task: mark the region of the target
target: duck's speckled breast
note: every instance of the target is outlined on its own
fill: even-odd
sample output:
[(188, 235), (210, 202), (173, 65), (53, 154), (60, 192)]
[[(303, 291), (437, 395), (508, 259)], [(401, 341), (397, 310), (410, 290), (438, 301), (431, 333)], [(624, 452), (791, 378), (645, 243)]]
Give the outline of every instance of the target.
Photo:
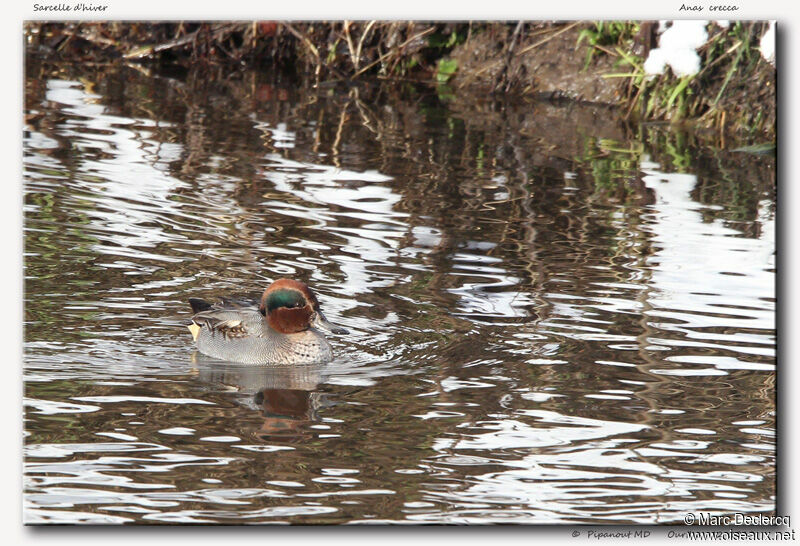
[(291, 334), (284, 334), (274, 331), (259, 314), (255, 313), (257, 317), (246, 317), (251, 320), (246, 320), (247, 335), (242, 337), (226, 336), (219, 332), (203, 327), (199, 331), (196, 342), (197, 349), (204, 354), (227, 361), (250, 364), (317, 364), (330, 362), (333, 358), (332, 347), (322, 333), (312, 328), (302, 332)]

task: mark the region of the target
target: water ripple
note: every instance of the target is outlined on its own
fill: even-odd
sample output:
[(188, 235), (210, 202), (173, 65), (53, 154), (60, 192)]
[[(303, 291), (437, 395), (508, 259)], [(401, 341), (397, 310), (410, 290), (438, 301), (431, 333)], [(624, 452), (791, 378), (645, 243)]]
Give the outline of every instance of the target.
[[(649, 128), (630, 142), (607, 111), (584, 105), (514, 104), (479, 112), (421, 90), (412, 98), (360, 88), (280, 88), (260, 74), (192, 78), (150, 75), (124, 67), (75, 66), (26, 71), (26, 121), (23, 141), (25, 269), (25, 522), (34, 524), (213, 523), (680, 523), (685, 512), (758, 513), (775, 511), (775, 236), (774, 159), (693, 147), (667, 128)], [(192, 349), (187, 298), (254, 297), (277, 276), (297, 277), (312, 285), (327, 316), (351, 332), (331, 339), (337, 359), (323, 367), (245, 367), (210, 361)], [(253, 90), (267, 86), (274, 100), (258, 100)]]

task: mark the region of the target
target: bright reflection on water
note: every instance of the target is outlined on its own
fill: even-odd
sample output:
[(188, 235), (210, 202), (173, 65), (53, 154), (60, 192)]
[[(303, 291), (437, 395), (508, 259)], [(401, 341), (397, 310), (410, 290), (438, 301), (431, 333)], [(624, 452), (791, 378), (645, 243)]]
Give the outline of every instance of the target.
[[(428, 90), (323, 89), (267, 83), (258, 74), (154, 76), (135, 70), (49, 67), (27, 66), (25, 147), (25, 520), (30, 523), (320, 523), (369, 522), (680, 523), (686, 511), (771, 513), (775, 508), (774, 159), (698, 146), (684, 135), (650, 128), (639, 136), (624, 133), (609, 110), (571, 105), (442, 102)], [(256, 294), (281, 275), (303, 279), (315, 288), (328, 317), (349, 329), (351, 335), (331, 338), (338, 358), (328, 366), (287, 368), (232, 366), (195, 353), (187, 330), (188, 298)]]

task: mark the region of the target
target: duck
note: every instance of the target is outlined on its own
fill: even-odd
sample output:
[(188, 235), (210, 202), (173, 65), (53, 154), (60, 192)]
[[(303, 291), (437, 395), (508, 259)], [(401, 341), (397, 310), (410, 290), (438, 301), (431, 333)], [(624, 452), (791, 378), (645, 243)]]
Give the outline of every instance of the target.
[(199, 298), (189, 298), (189, 303), (194, 314), (188, 327), (200, 353), (217, 359), (244, 364), (272, 364), (279, 365), (324, 364), (333, 360), (332, 346), (321, 330), (340, 335), (348, 334), (347, 330), (328, 321), (322, 312), (316, 296), (304, 282), (283, 278), (275, 281), (265, 289), (258, 305), (252, 302), (222, 298), (222, 304), (212, 304)]

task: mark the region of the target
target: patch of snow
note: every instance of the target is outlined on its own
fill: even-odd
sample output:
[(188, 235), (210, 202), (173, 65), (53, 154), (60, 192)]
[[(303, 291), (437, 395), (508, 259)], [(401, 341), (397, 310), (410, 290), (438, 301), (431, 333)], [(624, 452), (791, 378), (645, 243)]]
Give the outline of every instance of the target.
[(769, 22), (769, 27), (765, 33), (761, 38), (759, 45), (762, 57), (774, 66), (775, 64), (775, 20)]
[[(661, 74), (668, 64), (677, 76), (686, 76), (696, 74), (700, 69), (700, 57), (695, 50), (705, 43), (708, 38), (706, 27), (709, 21), (699, 20), (677, 20), (672, 22), (671, 26), (662, 32), (659, 41), (659, 47), (652, 49), (644, 64), (645, 72), (649, 75)], [(666, 26), (663, 21), (659, 24), (660, 30)]]

